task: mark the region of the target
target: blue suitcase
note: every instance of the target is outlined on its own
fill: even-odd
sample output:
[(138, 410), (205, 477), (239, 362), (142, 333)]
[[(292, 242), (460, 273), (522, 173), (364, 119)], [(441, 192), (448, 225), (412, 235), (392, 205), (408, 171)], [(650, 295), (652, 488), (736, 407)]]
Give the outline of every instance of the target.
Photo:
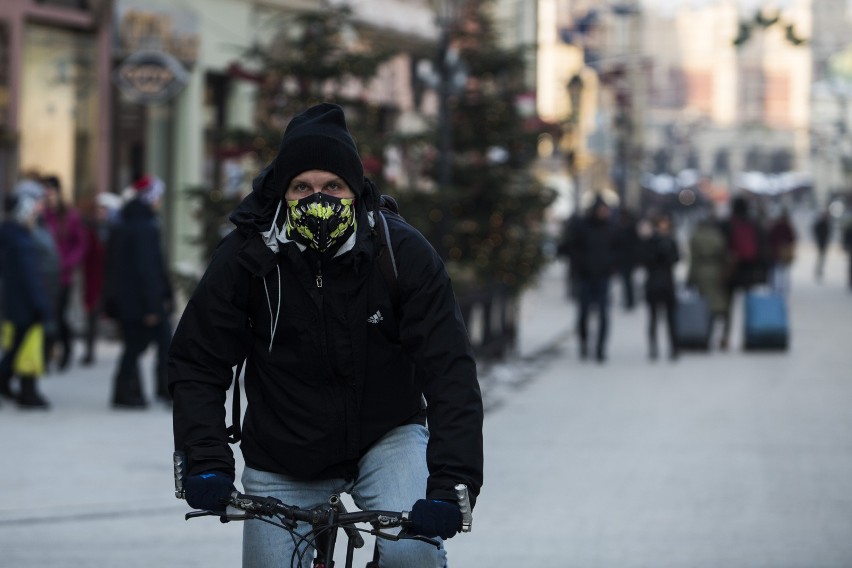
[(787, 310), (784, 297), (778, 293), (767, 291), (753, 291), (746, 293), (744, 303), (744, 348), (748, 350), (765, 349), (779, 349), (783, 350), (788, 348), (790, 335)]

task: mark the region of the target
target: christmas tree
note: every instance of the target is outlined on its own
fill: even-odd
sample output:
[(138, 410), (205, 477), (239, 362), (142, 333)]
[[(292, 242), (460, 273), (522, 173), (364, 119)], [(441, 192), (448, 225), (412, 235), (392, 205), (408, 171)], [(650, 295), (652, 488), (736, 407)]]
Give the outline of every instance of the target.
[[(545, 261), (542, 249), (544, 211), (554, 198), (553, 192), (543, 186), (530, 172), (538, 133), (525, 128), (525, 120), (519, 113), (517, 102), (523, 91), (524, 58), (521, 49), (509, 50), (500, 46), (490, 8), (491, 0), (470, 0), (458, 25), (450, 30), (450, 45), (456, 49), (467, 70), (467, 78), (461, 91), (451, 99), (452, 140), (451, 167), (452, 174), (450, 187), (440, 187), (440, 165), (435, 152), (428, 173), (436, 182), (434, 191), (400, 191), (398, 198), (403, 215), (423, 232), (443, 256), (457, 289), (474, 291), (496, 283), (517, 292), (534, 278)], [(434, 133), (437, 141), (440, 128)]]

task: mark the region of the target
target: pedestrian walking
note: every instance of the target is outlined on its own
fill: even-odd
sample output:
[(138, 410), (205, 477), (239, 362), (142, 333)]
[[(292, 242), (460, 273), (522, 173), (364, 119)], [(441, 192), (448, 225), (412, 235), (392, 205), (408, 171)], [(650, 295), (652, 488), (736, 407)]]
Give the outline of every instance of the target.
[(723, 350), (728, 348), (730, 329), (730, 297), (728, 287), (728, 281), (731, 264), (727, 241), (716, 220), (708, 215), (701, 218), (689, 240), (689, 255), (690, 261), (686, 283), (697, 290), (699, 294), (707, 303), (711, 316), (711, 338), (721, 322), (721, 329), (718, 346)]
[(659, 313), (664, 312), (669, 345), (669, 355), (672, 360), (677, 359), (679, 354), (675, 333), (675, 310), (676, 306), (674, 272), (674, 268), (680, 258), (678, 247), (672, 235), (672, 221), (668, 214), (659, 214), (654, 221), (654, 229), (652, 235), (642, 243), (641, 255), (646, 275), (644, 288), (649, 317), (648, 324), (649, 358), (654, 361), (658, 358), (657, 324)]
[(92, 365), (96, 358), (95, 348), (99, 320), (102, 313), (105, 263), (107, 245), (109, 237), (121, 206), (121, 198), (114, 193), (104, 192), (97, 195), (92, 213), (84, 222), (86, 241), (85, 252), (83, 260), (83, 306), (85, 314), (84, 354), (80, 361), (82, 365)]
[[(379, 212), (379, 192), (365, 174), (341, 107), (325, 103), (307, 109), (288, 123), (277, 158), (254, 180), (253, 191), (230, 217), (237, 228), (223, 240), (183, 313), (170, 349), (169, 373), (174, 402), (175, 448), (186, 453), (188, 476), (184, 483), (189, 506), (219, 511), (234, 488), (235, 461), (227, 441), (223, 405), (234, 367), (246, 358), (245, 383), (248, 407), (241, 444), (246, 466), (241, 480), (246, 493), (276, 497), (287, 503), (304, 507), (327, 499), (330, 493), (349, 492), (360, 509), (410, 510), (413, 532), (447, 539), (461, 529), (461, 515), (454, 486), (464, 483), (474, 501), (482, 482), (482, 404), (472, 351), (451, 283), (439, 256), (422, 235), (399, 218)], [(243, 567), (287, 565), (296, 543), (276, 528), (257, 520), (244, 524)], [(378, 541), (382, 566), (415, 568), (446, 566), (445, 549), (410, 540), (393, 543)]]
[(159, 221), (157, 216), (164, 191), (164, 183), (156, 177), (145, 175), (136, 180), (133, 185), (135, 195), (121, 210), (118, 220), (110, 236), (107, 252), (105, 303), (107, 315), (117, 320), (122, 334), (123, 350), (114, 376), (112, 404), (115, 408), (144, 408), (148, 404), (143, 392), (138, 359), (151, 343), (157, 346), (155, 369), (155, 397), (164, 402), (169, 402), (166, 368), (171, 331), (169, 317), (173, 308), (173, 296), (161, 242)]
[(830, 215), (828, 211), (821, 211), (818, 215), (812, 226), (812, 232), (817, 248), (817, 260), (815, 270), (815, 275), (817, 282), (821, 282), (823, 278), (827, 248), (830, 241), (831, 225)]
[(588, 358), (589, 320), (592, 310), (597, 311), (597, 340), (595, 346), (595, 356), (597, 361), (601, 363), (605, 362), (609, 323), (610, 281), (616, 265), (616, 245), (615, 230), (611, 220), (611, 209), (606, 201), (598, 194), (586, 214), (578, 223), (573, 236), (572, 255), (572, 270), (576, 269), (576, 276), (579, 289), (579, 305), (577, 326), (579, 338), (579, 355), (582, 360)]
[(65, 370), (71, 362), (73, 347), (73, 334), (68, 319), (69, 308), (74, 277), (82, 263), (85, 250), (86, 238), (81, 216), (77, 209), (68, 204), (63, 196), (60, 180), (55, 176), (47, 176), (42, 179), (45, 190), (45, 207), (44, 214), (45, 224), (53, 237), (59, 253), (60, 267), (59, 295), (55, 320), (58, 326), (56, 338), (61, 349), (57, 366), (60, 371)]
[[(0, 362), (0, 395), (15, 400), (19, 407), (29, 409), (47, 409), (49, 404), (39, 391), (37, 383), (44, 370), (43, 323), (50, 307), (39, 266), (36, 241), (33, 235), (41, 212), (41, 199), (25, 191), (8, 196), (4, 204), (7, 218), (0, 226), (0, 274), (2, 274), (4, 303), (3, 342), (3, 356)], [(12, 382), (14, 377), (18, 377), (18, 387), (14, 388)]]
[(579, 293), (579, 287), (577, 275), (577, 270), (574, 265), (575, 261), (572, 257), (575, 246), (574, 242), (578, 225), (582, 222), (582, 217), (575, 213), (563, 222), (562, 232), (559, 243), (557, 247), (557, 255), (565, 260), (565, 290), (566, 298), (570, 300), (577, 300)]
[[(764, 283), (766, 279), (766, 259), (768, 255), (764, 250), (764, 235), (760, 227), (752, 218), (749, 203), (744, 197), (737, 197), (732, 200), (731, 216), (723, 225), (723, 230), (727, 237), (729, 260), (727, 291), (729, 297), (728, 304), (730, 310), (738, 293), (747, 293), (753, 286)], [(726, 349), (728, 345), (727, 333), (720, 344), (721, 349)]]
[(852, 289), (852, 215), (847, 220), (843, 234), (843, 245), (848, 257), (848, 285), (851, 291)]
[(38, 204), (37, 208), (39, 212), (35, 224), (32, 229), (38, 271), (46, 297), (47, 310), (43, 316), (42, 322), (44, 331), (43, 350), (44, 372), (48, 372), (58, 332), (57, 318), (60, 293), (60, 277), (61, 269), (59, 251), (52, 234), (46, 226), (43, 213), (45, 194), (45, 190), (40, 178), (33, 177), (25, 177), (15, 185), (13, 192), (16, 197), (34, 199)]
[(797, 237), (795, 229), (792, 224), (787, 209), (782, 209), (781, 213), (772, 223), (768, 232), (768, 241), (771, 262), (770, 281), (772, 288), (777, 292), (785, 296), (789, 295), (790, 285), (790, 267), (795, 257), (795, 249)]
[(623, 306), (628, 310), (632, 310), (635, 305), (635, 294), (634, 275), (640, 256), (640, 240), (637, 230), (637, 222), (635, 214), (623, 208), (618, 215), (618, 223), (616, 232), (617, 270), (622, 286)]

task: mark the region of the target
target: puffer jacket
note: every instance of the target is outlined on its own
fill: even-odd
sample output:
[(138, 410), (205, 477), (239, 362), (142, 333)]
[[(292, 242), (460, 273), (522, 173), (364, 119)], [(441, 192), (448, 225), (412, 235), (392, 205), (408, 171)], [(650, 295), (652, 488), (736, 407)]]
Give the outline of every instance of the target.
[(421, 234), (401, 220), (389, 218), (388, 223), (398, 271), (399, 305), (393, 306), (377, 260), (378, 240), (366, 210), (360, 210), (355, 247), (331, 260), (321, 260), (289, 241), (271, 248), (259, 233), (271, 227), (270, 195), (264, 194), (264, 173), (256, 180), (255, 189), (231, 218), (238, 227), (221, 242), (205, 274), (188, 303), (172, 341), (169, 358), (169, 383), (174, 402), (175, 447), (186, 452), (188, 474), (214, 470), (234, 475), (234, 457), (227, 442), (224, 405), (234, 366), (246, 357), (245, 386), (247, 402), (241, 447), (246, 464), (255, 469), (285, 474), (300, 479), (355, 478), (359, 458), (386, 433), (400, 425), (422, 421), (424, 399), (429, 428), (427, 497), (435, 499), (455, 499), (454, 484), (465, 483), (474, 500), (482, 483), (482, 405), (475, 364), (463, 320), (442, 261)]

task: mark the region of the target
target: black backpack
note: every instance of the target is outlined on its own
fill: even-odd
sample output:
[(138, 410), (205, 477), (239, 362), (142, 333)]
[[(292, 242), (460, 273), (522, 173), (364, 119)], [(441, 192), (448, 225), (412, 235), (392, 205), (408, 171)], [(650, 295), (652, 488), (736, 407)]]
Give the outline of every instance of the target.
[[(394, 311), (398, 313), (400, 298), (397, 265), (392, 245), (386, 216), (405, 221), (399, 212), (399, 207), (397, 201), (389, 195), (381, 195), (373, 229), (377, 235), (380, 248), (377, 258), (382, 275), (387, 285), (389, 294)], [(229, 444), (237, 444), (241, 439), (241, 411), (239, 378), (241, 374), (245, 361), (241, 361), (236, 367), (234, 373), (232, 403), (232, 424), (226, 430)], [(260, 294), (250, 288), (248, 303), (252, 312), (260, 308)]]

